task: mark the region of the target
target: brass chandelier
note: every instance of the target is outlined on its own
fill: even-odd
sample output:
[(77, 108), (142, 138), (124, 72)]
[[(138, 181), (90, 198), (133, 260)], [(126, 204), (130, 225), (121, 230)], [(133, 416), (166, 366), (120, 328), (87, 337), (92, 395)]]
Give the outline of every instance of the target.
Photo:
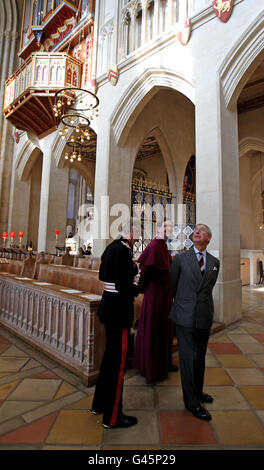
[(96, 95), (90, 91), (74, 87), (69, 87), (58, 90), (55, 94), (55, 101), (53, 111), (58, 123), (62, 123), (64, 127), (60, 129), (59, 134), (62, 139), (66, 140), (66, 147), (65, 160), (69, 160), (71, 163), (83, 160), (82, 159), (82, 155), (90, 141), (90, 127), (91, 123), (98, 115), (98, 110), (99, 100)]

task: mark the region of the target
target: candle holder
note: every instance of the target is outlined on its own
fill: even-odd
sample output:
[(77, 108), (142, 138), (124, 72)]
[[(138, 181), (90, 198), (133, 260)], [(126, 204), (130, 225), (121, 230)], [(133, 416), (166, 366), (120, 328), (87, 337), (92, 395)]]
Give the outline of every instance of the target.
[(6, 244), (6, 240), (8, 236), (7, 232), (3, 232), (2, 234), (3, 242), (3, 246), (5, 249)]
[(15, 232), (10, 232), (9, 235), (11, 239), (10, 247), (14, 246), (13, 245), (13, 243), (15, 236)]
[(25, 232), (21, 231), (19, 233), (19, 248), (21, 248), (22, 243), (22, 239), (24, 235), (24, 233)]
[(54, 233), (55, 231), (56, 243), (57, 245), (58, 242), (58, 235), (60, 234), (60, 230), (55, 230)]

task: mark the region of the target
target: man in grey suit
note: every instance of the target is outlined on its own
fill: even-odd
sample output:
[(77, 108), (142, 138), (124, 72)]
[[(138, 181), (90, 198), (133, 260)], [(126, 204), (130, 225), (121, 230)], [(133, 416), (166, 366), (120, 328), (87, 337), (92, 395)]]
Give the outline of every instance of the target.
[(208, 421), (212, 418), (210, 414), (200, 403), (212, 403), (214, 398), (203, 392), (205, 364), (205, 358), (210, 331), (213, 320), (214, 308), (213, 304), (212, 291), (217, 279), (220, 265), (219, 260), (207, 252), (206, 248), (212, 237), (211, 229), (206, 224), (197, 224), (193, 234), (194, 247), (174, 257), (171, 269), (171, 278), (174, 301), (170, 313), (170, 319), (176, 322), (176, 335), (179, 347), (180, 367), (182, 385), (185, 408), (198, 418)]

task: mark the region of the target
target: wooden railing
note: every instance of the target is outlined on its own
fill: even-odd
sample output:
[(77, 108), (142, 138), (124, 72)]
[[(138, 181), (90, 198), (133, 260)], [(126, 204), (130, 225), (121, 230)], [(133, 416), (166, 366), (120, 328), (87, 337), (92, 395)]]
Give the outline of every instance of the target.
[(94, 294), (77, 294), (65, 292), (65, 288), (49, 283), (40, 282), (10, 274), (0, 273), (0, 324), (7, 328), (12, 332), (62, 364), (82, 377), (83, 383), (87, 385), (93, 385), (96, 381), (104, 349), (104, 331), (103, 326), (99, 321), (96, 313), (102, 297)]
[(42, 52), (40, 53), (33, 53), (6, 81), (5, 88), (4, 107), (4, 111), (10, 111), (14, 104), (18, 99), (22, 101), (26, 99), (26, 95), (28, 90), (45, 93), (54, 92), (58, 89), (66, 87), (80, 87), (81, 79), (81, 62), (65, 53)]

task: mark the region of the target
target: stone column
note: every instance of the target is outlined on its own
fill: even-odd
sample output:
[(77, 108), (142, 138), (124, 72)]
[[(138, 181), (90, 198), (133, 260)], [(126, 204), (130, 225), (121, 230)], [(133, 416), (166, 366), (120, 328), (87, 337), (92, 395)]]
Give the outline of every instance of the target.
[[(131, 161), (129, 149), (116, 146), (114, 137), (111, 132), (109, 120), (105, 117), (105, 122), (98, 125), (97, 144), (95, 181), (94, 204), (95, 215), (93, 238), (93, 256), (101, 256), (105, 247), (113, 237), (111, 231), (112, 223), (116, 221), (122, 214), (118, 213), (118, 208), (122, 209), (122, 213), (130, 217), (131, 178)], [(122, 178), (120, 178), (120, 168), (122, 165)], [(119, 206), (120, 202), (123, 205)]]
[(69, 171), (68, 167), (62, 168), (58, 168), (53, 157), (53, 143), (55, 132), (41, 139), (40, 144), (43, 155), (42, 179), (41, 184), (40, 207), (39, 226), (38, 251), (44, 251), (52, 253), (55, 253), (55, 237), (54, 230), (56, 229), (60, 230), (58, 245), (64, 245), (66, 233), (67, 209), (67, 203)]
[(179, 21), (183, 22), (188, 15), (188, 4), (187, 0), (186, 1), (180, 0), (179, 1)]
[(169, 29), (172, 26), (173, 22), (173, 0), (168, 0), (168, 11), (167, 22)]
[(160, 0), (154, 0), (154, 37), (158, 36), (159, 34), (159, 25), (160, 21), (159, 19), (160, 7)]
[(196, 100), (196, 189), (197, 223), (206, 223), (212, 228), (213, 238), (207, 249), (220, 259), (221, 267), (217, 284), (214, 290), (215, 306), (215, 319), (228, 324), (241, 318), (241, 292), (240, 269), (240, 206), (239, 183), (238, 143), (237, 120), (236, 112), (232, 112), (227, 109), (222, 95), (217, 76), (211, 74), (205, 84), (201, 76), (197, 81)]
[(143, 0), (142, 3), (142, 20), (141, 39), (141, 46), (143, 46), (147, 41), (147, 23), (148, 5), (148, 0)]

